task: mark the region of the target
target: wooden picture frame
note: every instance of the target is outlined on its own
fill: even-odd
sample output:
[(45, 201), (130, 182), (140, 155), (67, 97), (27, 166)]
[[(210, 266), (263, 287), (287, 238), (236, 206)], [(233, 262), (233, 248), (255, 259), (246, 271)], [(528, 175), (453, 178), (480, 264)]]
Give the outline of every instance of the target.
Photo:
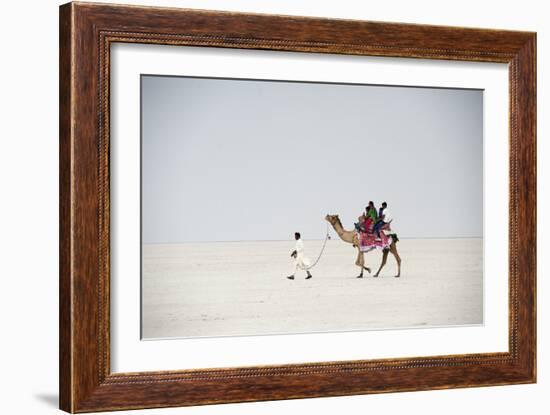
[[(98, 4), (70, 3), (60, 7), (60, 392), (60, 408), (69, 412), (83, 412), (283, 399), (528, 383), (536, 380), (536, 33), (312, 18)], [(290, 51), (303, 52), (507, 63), (509, 67), (510, 177), (509, 202), (512, 207), (509, 222), (509, 352), (340, 362), (310, 362), (273, 366), (135, 373), (110, 373), (110, 323), (109, 120), (109, 78), (110, 46), (116, 42)]]

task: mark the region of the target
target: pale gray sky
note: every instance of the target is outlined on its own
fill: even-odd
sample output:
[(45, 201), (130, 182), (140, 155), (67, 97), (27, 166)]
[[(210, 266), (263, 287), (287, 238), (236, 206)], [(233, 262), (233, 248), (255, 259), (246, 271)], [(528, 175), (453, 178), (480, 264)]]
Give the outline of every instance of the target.
[(393, 216), (393, 228), (402, 237), (481, 237), (483, 225), (483, 93), (479, 90), (470, 90), (193, 78), (178, 77), (142, 76), (142, 227), (144, 243), (258, 240), (282, 240), (292, 238), (294, 231), (300, 231), (304, 239), (322, 239), (325, 232), (324, 214), (338, 212), (346, 228), (350, 228), (370, 199), (377, 205), (386, 200)]

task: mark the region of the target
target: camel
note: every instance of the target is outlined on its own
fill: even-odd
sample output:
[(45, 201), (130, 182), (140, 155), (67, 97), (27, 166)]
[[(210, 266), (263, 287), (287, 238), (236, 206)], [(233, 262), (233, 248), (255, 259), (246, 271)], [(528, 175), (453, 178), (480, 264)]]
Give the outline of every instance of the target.
[[(325, 218), (332, 226), (340, 238), (345, 242), (352, 244), (358, 251), (357, 258), (355, 264), (362, 270), (357, 278), (363, 278), (363, 271), (366, 270), (370, 274), (371, 270), (365, 266), (364, 253), (360, 250), (359, 241), (356, 231), (345, 230), (340, 220), (338, 215), (329, 215), (327, 214)], [(395, 276), (396, 278), (400, 277), (401, 260), (396, 247), (396, 242), (392, 237), (392, 242), (389, 248), (383, 250), (383, 255), (381, 264), (374, 277), (378, 277), (380, 272), (387, 262), (388, 253), (391, 252), (395, 258), (398, 266), (398, 272)]]

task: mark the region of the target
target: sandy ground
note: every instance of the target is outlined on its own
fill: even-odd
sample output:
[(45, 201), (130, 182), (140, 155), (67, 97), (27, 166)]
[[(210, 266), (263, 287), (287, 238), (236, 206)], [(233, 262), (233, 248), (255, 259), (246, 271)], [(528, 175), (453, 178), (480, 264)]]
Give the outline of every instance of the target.
[[(392, 255), (377, 279), (366, 274), (364, 279), (356, 279), (359, 270), (354, 264), (356, 254), (353, 248), (339, 240), (330, 240), (320, 261), (312, 271), (314, 278), (305, 281), (305, 272), (299, 270), (294, 281), (286, 280), (292, 267), (289, 255), (294, 245), (292, 241), (210, 243), (147, 245), (143, 246), (142, 317), (142, 338), (195, 337), (297, 333), (479, 324), (483, 323), (482, 239), (403, 239), (398, 244), (402, 262), (401, 278), (395, 278), (396, 263)], [(306, 255), (314, 261), (320, 251), (322, 241), (304, 241)], [(376, 270), (382, 255), (379, 250), (366, 255), (367, 265)]]

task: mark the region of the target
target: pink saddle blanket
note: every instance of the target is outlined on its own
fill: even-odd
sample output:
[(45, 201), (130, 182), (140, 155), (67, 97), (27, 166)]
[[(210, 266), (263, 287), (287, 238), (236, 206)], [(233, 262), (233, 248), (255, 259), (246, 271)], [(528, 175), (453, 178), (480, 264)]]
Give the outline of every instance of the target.
[(370, 251), (377, 248), (380, 249), (384, 249), (389, 248), (392, 242), (392, 238), (384, 234), (384, 232), (380, 232), (380, 240), (375, 233), (368, 233), (362, 232), (358, 234), (358, 238), (360, 243), (360, 247), (361, 251), (366, 252)]

